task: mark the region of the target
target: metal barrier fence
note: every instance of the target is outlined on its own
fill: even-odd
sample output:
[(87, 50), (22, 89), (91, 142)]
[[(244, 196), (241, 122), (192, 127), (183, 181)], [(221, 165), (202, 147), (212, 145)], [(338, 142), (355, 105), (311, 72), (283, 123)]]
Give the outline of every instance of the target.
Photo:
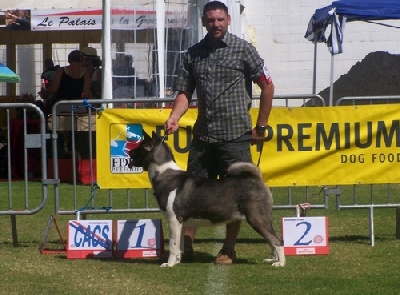
[[(55, 214), (65, 215), (115, 213), (159, 212), (158, 207), (150, 201), (148, 189), (143, 190), (143, 200), (140, 206), (137, 205), (137, 189), (125, 190), (117, 193), (113, 190), (99, 191), (102, 195), (102, 200), (96, 195), (98, 187), (95, 181), (93, 166), (94, 158), (93, 144), (96, 110), (91, 106), (100, 104), (98, 100), (80, 101), (61, 101), (52, 108), (52, 114), (47, 117), (34, 103), (0, 103), (1, 120), (6, 122), (6, 127), (0, 130), (0, 147), (4, 154), (0, 162), (0, 178), (7, 187), (7, 197), (0, 200), (0, 215), (9, 215), (11, 220), (13, 243), (16, 247), (18, 241), (16, 223), (16, 215), (32, 215), (43, 209), (48, 199), (48, 185), (54, 186)], [(168, 99), (136, 99), (102, 100), (101, 107), (158, 108), (171, 105), (173, 98)], [(286, 106), (290, 106), (291, 102), (298, 104), (311, 100), (321, 106), (325, 105), (324, 101), (319, 95), (283, 95), (275, 96), (275, 100), (284, 100)], [(89, 176), (87, 181), (83, 186), (81, 180), (77, 178), (82, 155), (76, 153), (76, 145), (87, 144), (86, 159), (89, 163)], [(72, 152), (66, 160), (58, 159), (59, 151), (65, 148), (61, 143), (66, 132), (70, 134), (70, 148)], [(280, 209), (295, 208), (298, 203), (293, 197), (292, 188), (288, 188), (287, 201), (274, 207)], [(62, 190), (63, 179), (69, 172), (68, 182), (72, 184), (72, 189)], [(36, 197), (37, 190), (31, 190), (32, 179), (36, 183), (40, 181), (41, 195)], [(118, 207), (114, 200), (114, 196), (121, 198), (122, 193), (126, 199), (125, 205)], [(23, 182), (23, 193), (16, 196), (13, 192), (16, 185)], [(310, 188), (306, 188), (306, 202), (310, 193)], [(1, 141), (1, 133), (5, 133), (4, 142)], [(96, 207), (97, 203), (102, 203), (102, 207)], [(81, 126), (86, 119), (85, 126)], [(314, 205), (324, 207), (324, 203), (320, 205)], [(59, 165), (60, 160), (64, 162)]]
[[(3, 211), (0, 203), (0, 215), (11, 215), (12, 221), (14, 246), (17, 242), (15, 215), (35, 214), (43, 208), (48, 198), (48, 185), (54, 185), (55, 215), (76, 215), (85, 217), (89, 214), (159, 212), (158, 208), (149, 196), (149, 189), (140, 189), (140, 193), (144, 196), (139, 206), (136, 198), (138, 189), (118, 190), (98, 190), (94, 174), (95, 152), (93, 146), (95, 127), (95, 117), (97, 109), (93, 106), (100, 107), (98, 100), (59, 101), (52, 109), (52, 114), (47, 118), (34, 104), (24, 103), (12, 103), (0, 104), (0, 110), (5, 108), (7, 115), (7, 148), (8, 186), (11, 187), (14, 179), (12, 173), (16, 162), (11, 161), (14, 152), (11, 143), (16, 135), (11, 133), (12, 128), (10, 110), (22, 110), (22, 116), (18, 119), (23, 127), (23, 175), (19, 178), (24, 181), (25, 188), (24, 195), (25, 202), (23, 210), (13, 207), (13, 196), (9, 188), (8, 201), (10, 205)], [(374, 246), (373, 215), (373, 208), (387, 208), (400, 207), (399, 203), (391, 201), (391, 193), (386, 204), (375, 204), (371, 197), (371, 204), (360, 204), (356, 202), (357, 197), (355, 188), (353, 195), (353, 203), (343, 205), (342, 188), (338, 186), (333, 188), (323, 187), (289, 187), (280, 189), (286, 190), (286, 196), (275, 200), (274, 209), (290, 209), (297, 210), (300, 203), (310, 204), (310, 208), (328, 208), (328, 200), (330, 195), (336, 195), (336, 209), (359, 208), (370, 208), (370, 233), (371, 245)], [(28, 184), (31, 178), (28, 151), (33, 148), (40, 148), (40, 177), (42, 188), (42, 197), (40, 203), (35, 208), (30, 208)], [(174, 99), (125, 99), (101, 100), (101, 107), (158, 108), (171, 105)], [(305, 107), (307, 101), (312, 100), (312, 105), (325, 106), (324, 99), (317, 95), (281, 95), (273, 98), (283, 100), (288, 108), (293, 101), (298, 106), (300, 99)], [(80, 164), (84, 159), (88, 164), (88, 176), (84, 185), (79, 177)], [(72, 186), (68, 193), (61, 191), (63, 179), (69, 173), (68, 181)], [(33, 134), (27, 130), (30, 123), (39, 126), (39, 131)], [(59, 158), (60, 151), (65, 148), (69, 149), (69, 154), (67, 159)], [(46, 139), (50, 139), (52, 145), (46, 145)], [(32, 114), (31, 109), (35, 115), (35, 120), (31, 120)], [(82, 148), (86, 150), (82, 153), (78, 153)], [(47, 148), (52, 151), (49, 157)], [(390, 101), (396, 97), (389, 97)], [(120, 198), (125, 200), (122, 204)], [(353, 97), (348, 99), (357, 100)], [(114, 200), (117, 195), (118, 201)], [(22, 160), (20, 156), (18, 161)]]
[[(394, 193), (398, 196), (400, 192), (397, 184), (386, 184), (386, 202), (377, 202), (374, 192), (377, 185), (371, 184), (369, 188), (370, 199), (368, 203), (360, 203), (357, 193), (357, 188), (360, 185), (352, 185), (352, 194), (349, 200), (343, 205), (343, 198), (341, 198), (342, 190), (340, 186), (336, 186), (335, 188), (330, 188), (326, 187), (324, 190), (324, 195), (336, 195), (336, 206), (337, 210), (344, 209), (369, 209), (369, 222), (370, 242), (373, 247), (375, 243), (374, 222), (374, 208), (396, 208), (396, 238), (400, 240), (400, 200), (395, 200)], [(337, 100), (336, 106), (345, 105), (352, 105), (381, 104), (400, 103), (400, 96), (349, 96), (347, 97), (343, 97)]]
[[(7, 197), (2, 200), (6, 202), (0, 206), (0, 215), (11, 215), (11, 220), (13, 243), (15, 247), (18, 243), (16, 221), (16, 215), (32, 215), (40, 211), (45, 205), (48, 199), (48, 185), (55, 182), (47, 180), (46, 159), (46, 143), (45, 118), (43, 113), (36, 105), (29, 103), (0, 103), (0, 110), (5, 117), (7, 125), (6, 132), (2, 148), (2, 177), (7, 180)], [(29, 189), (30, 185), (29, 180), (33, 178), (40, 179), (42, 188), (40, 197), (34, 198), (39, 200), (34, 204), (29, 200), (33, 198)], [(14, 184), (13, 180), (18, 180), (23, 181), (24, 191), (22, 198), (14, 199)], [(39, 175), (30, 175), (28, 165), (34, 157), (37, 161), (35, 164), (39, 166)], [(39, 154), (33, 155), (28, 153), (28, 149), (40, 149)], [(18, 119), (11, 121), (11, 110), (18, 114)], [(31, 117), (36, 117), (33, 122)]]
[[(36, 105), (29, 103), (6, 103), (0, 105), (0, 109), (6, 109), (7, 125), (7, 143), (3, 146), (6, 150), (7, 171), (6, 171), (8, 183), (8, 207), (5, 211), (4, 208), (0, 208), (0, 215), (31, 215), (40, 211), (44, 206), (48, 198), (47, 186), (55, 183), (47, 180), (46, 159), (46, 142), (45, 121), (44, 115)], [(29, 179), (35, 176), (28, 174), (29, 170), (28, 151), (30, 148), (40, 149), (40, 164), (42, 168), (39, 176), (42, 181), (42, 194), (40, 203), (33, 207), (29, 201), (28, 186), (29, 188)], [(14, 209), (13, 199), (12, 180), (15, 178), (22, 179), (25, 187), (24, 191), (25, 193), (23, 204), (18, 210)], [(10, 109), (22, 110), (22, 115), (20, 119), (12, 125), (10, 118)], [(16, 145), (23, 144), (22, 155), (13, 155), (13, 143)], [(28, 111), (33, 112), (37, 117), (34, 123), (30, 121)], [(14, 170), (14, 164), (23, 164), (23, 171), (18, 171)], [(14, 134), (14, 137), (11, 137), (11, 131), (18, 132), (22, 132), (22, 134)], [(22, 142), (16, 142), (22, 138)], [(30, 131), (28, 127), (33, 127)], [(30, 126), (29, 123), (35, 124)], [(19, 147), (15, 146), (16, 150)]]
[(345, 105), (363, 105), (377, 103), (381, 104), (384, 103), (388, 104), (393, 103), (400, 103), (400, 96), (346, 96), (348, 97), (343, 97), (337, 100), (336, 105), (336, 106)]

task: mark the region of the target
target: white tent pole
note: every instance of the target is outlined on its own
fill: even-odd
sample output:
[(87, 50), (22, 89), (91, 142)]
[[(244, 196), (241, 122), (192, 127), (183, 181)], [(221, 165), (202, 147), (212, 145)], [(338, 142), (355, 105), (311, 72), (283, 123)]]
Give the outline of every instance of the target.
[(157, 30), (157, 47), (158, 59), (159, 81), (159, 97), (164, 99), (165, 95), (165, 68), (164, 64), (165, 60), (165, 10), (165, 4), (163, 0), (157, 0), (156, 5)]
[(313, 74), (313, 79), (312, 92), (315, 96), (316, 92), (316, 72), (317, 56), (317, 41), (314, 45), (314, 57)]
[(111, 13), (110, 4), (110, 0), (103, 0), (102, 9), (103, 13), (102, 34), (102, 56), (103, 60), (102, 77), (102, 93), (101, 97), (105, 99), (112, 99), (112, 69), (111, 46), (111, 28), (110, 30), (111, 19), (110, 15)]
[(240, 16), (240, 1), (238, 0), (228, 0), (226, 4), (227, 4), (228, 10), (231, 17), (231, 23), (229, 27), (229, 32), (239, 37), (242, 37), (241, 27)]
[(333, 104), (333, 84), (334, 68), (334, 54), (332, 54), (331, 57), (331, 68), (330, 79), (330, 83), (329, 100), (329, 106), (332, 106)]

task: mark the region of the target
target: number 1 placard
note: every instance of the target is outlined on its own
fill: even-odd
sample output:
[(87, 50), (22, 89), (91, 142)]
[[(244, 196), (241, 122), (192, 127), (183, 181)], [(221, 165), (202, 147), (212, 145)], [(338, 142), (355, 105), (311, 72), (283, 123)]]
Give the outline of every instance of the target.
[(119, 258), (128, 258), (151, 257), (159, 257), (163, 254), (164, 248), (164, 244), (161, 220), (157, 219), (141, 219), (137, 220), (118, 220), (117, 227), (117, 234), (116, 257)]
[(282, 219), (282, 234), (284, 242), (284, 247), (285, 255), (310, 255), (329, 254), (328, 235), (328, 222), (327, 217), (286, 217)]

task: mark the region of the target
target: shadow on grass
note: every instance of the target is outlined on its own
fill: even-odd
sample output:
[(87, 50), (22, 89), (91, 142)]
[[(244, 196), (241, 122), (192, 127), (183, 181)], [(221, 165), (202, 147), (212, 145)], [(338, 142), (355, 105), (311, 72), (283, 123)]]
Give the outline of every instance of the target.
[[(139, 264), (154, 265), (159, 266), (163, 263), (166, 263), (168, 260), (169, 251), (165, 251), (165, 252), (161, 257), (153, 258), (116, 258), (112, 257), (108, 258), (98, 258), (94, 257), (86, 258), (81, 259), (90, 259), (102, 262), (112, 263), (131, 264)], [(195, 251), (194, 256), (189, 259), (182, 258), (181, 263), (186, 264), (214, 264), (215, 260), (215, 256), (208, 253), (199, 251)], [(246, 264), (258, 264), (255, 262), (248, 259), (239, 258), (241, 259), (236, 259), (235, 263)], [(56, 254), (55, 257), (61, 260), (66, 260), (68, 256), (61, 254)]]
[(0, 243), (1, 245), (14, 247), (15, 248), (22, 247), (20, 248), (24, 248), (33, 247), (31, 246), (35, 244), (35, 243), (22, 242), (18, 242), (16, 246), (14, 244), (12, 241), (5, 241), (1, 243)]
[[(169, 239), (165, 239), (164, 242), (166, 246), (165, 253), (161, 257), (155, 258), (118, 258), (112, 257), (108, 258), (100, 257), (81, 258), (84, 259), (92, 259), (104, 262), (129, 263), (139, 264), (158, 265), (168, 261), (168, 257), (169, 253), (168, 248)], [(189, 259), (182, 259), (181, 263), (196, 263), (213, 264), (216, 257), (212, 254), (195, 250), (195, 254), (193, 258)], [(194, 246), (196, 249), (196, 245), (204, 244), (223, 244), (223, 239), (200, 238), (195, 240)], [(237, 240), (237, 244), (268, 244), (262, 239), (257, 239), (243, 238)], [(56, 240), (47, 241), (47, 247), (54, 249), (59, 248), (61, 245), (60, 241)], [(63, 260), (67, 260), (67, 253), (61, 254), (55, 252), (53, 253), (41, 253), (48, 255), (54, 255), (58, 259)], [(255, 264), (255, 262), (250, 260), (241, 258), (236, 259), (236, 263), (247, 264)], [(33, 243), (20, 243), (20, 247), (31, 247)], [(10, 244), (10, 243), (4, 242)]]
[[(87, 258), (104, 262), (108, 262), (130, 264), (138, 264), (159, 266), (163, 263), (167, 262), (169, 253), (167, 248), (165, 252), (161, 257), (155, 258)], [(342, 236), (334, 236), (329, 238), (329, 243), (352, 243), (370, 245), (370, 237), (366, 235), (344, 235)], [(215, 260), (215, 256), (209, 253), (198, 251), (195, 249), (195, 253), (193, 257), (189, 259), (182, 259), (181, 263), (186, 264), (214, 264)], [(194, 247), (196, 248), (196, 244), (204, 244), (223, 243), (223, 239), (216, 239), (200, 238), (195, 240)], [(237, 243), (248, 244), (267, 244), (263, 239), (242, 238), (237, 240)], [(254, 264), (258, 264), (256, 261), (244, 258), (238, 258), (235, 263), (251, 265)], [(375, 237), (375, 241), (381, 241), (379, 242), (389, 241), (394, 238), (390, 235)], [(66, 255), (58, 254), (54, 255), (59, 259), (63, 260), (67, 259)], [(168, 245), (168, 239), (165, 239), (165, 244)], [(27, 247), (32, 244), (27, 244), (23, 247)]]
[[(97, 260), (104, 262), (110, 262), (110, 261), (118, 263), (141, 264), (156, 265), (160, 266), (162, 263), (166, 263), (168, 260), (168, 251), (166, 251), (162, 257), (156, 258), (130, 258), (126, 259), (106, 258), (107, 259), (100, 258)], [(189, 259), (182, 259), (181, 264), (214, 264), (216, 257), (208, 253), (197, 251), (195, 251), (194, 257)], [(246, 259), (236, 259), (234, 263), (247, 264), (256, 264), (256, 262)]]
[[(267, 242), (264, 239), (260, 238), (238, 238), (236, 242), (237, 244), (239, 243), (248, 244), (246, 243), (252, 244), (256, 244), (261, 243), (263, 244)], [(218, 243), (223, 244), (224, 240), (222, 239), (203, 238), (200, 238), (195, 240), (194, 244), (203, 244)], [(166, 243), (168, 240), (169, 239), (165, 239)]]

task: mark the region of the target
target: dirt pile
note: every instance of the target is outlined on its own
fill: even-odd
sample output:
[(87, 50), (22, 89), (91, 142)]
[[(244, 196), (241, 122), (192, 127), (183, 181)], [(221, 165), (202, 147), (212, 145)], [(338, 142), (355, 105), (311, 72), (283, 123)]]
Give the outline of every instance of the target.
[[(352, 66), (348, 73), (343, 75), (333, 83), (333, 105), (335, 105), (338, 99), (345, 96), (375, 96), (400, 95), (400, 55), (396, 55), (381, 51), (370, 53), (361, 61)], [(329, 87), (328, 87), (319, 93), (324, 99), (327, 105), (329, 105)], [(360, 101), (356, 104), (370, 104), (370, 101)], [(352, 104), (350, 102), (342, 104)], [(399, 100), (393, 102), (399, 102)], [(375, 101), (374, 103), (379, 103)]]

